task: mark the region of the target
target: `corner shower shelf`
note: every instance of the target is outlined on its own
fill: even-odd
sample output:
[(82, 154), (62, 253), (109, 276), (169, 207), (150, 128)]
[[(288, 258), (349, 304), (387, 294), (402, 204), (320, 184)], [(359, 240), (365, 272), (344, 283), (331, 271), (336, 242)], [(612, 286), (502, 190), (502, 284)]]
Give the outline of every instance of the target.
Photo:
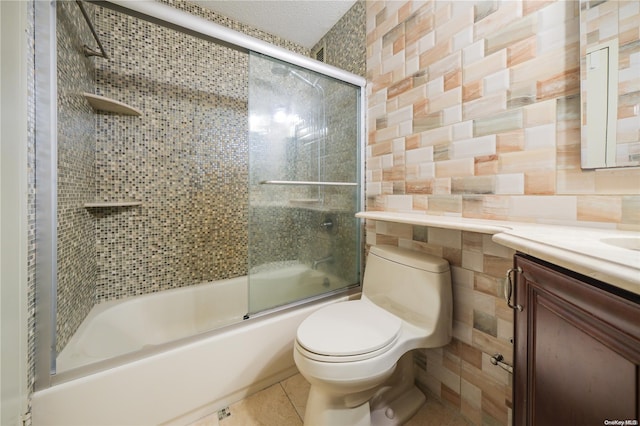
[(87, 99), (89, 103), (95, 110), (100, 111), (111, 112), (124, 115), (141, 116), (142, 112), (139, 110), (124, 103), (102, 96), (84, 92), (83, 96)]
[(92, 202), (84, 203), (84, 208), (105, 208), (140, 206), (143, 203), (139, 201), (117, 201), (115, 202)]

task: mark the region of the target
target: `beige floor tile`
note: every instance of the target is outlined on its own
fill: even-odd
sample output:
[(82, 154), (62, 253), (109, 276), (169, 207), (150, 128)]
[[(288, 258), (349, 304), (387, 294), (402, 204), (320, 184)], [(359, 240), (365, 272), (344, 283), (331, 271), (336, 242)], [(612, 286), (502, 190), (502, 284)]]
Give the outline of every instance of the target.
[(470, 426), (472, 423), (467, 422), (462, 415), (452, 408), (446, 406), (428, 394), (426, 403), (421, 408), (404, 426)]
[(220, 426), (302, 426), (302, 421), (296, 412), (280, 384), (278, 383), (230, 406), (230, 416), (219, 421)]
[(283, 388), (289, 399), (300, 417), (304, 420), (304, 416), (310, 385), (301, 374), (297, 374), (281, 382)]
[[(229, 417), (219, 420), (216, 412), (195, 422), (189, 426), (302, 426), (302, 422), (310, 385), (299, 373), (289, 378), (230, 406), (229, 409), (231, 413)], [(427, 401), (415, 415), (404, 426), (468, 426), (472, 425), (456, 410), (444, 404), (432, 396), (428, 394)]]

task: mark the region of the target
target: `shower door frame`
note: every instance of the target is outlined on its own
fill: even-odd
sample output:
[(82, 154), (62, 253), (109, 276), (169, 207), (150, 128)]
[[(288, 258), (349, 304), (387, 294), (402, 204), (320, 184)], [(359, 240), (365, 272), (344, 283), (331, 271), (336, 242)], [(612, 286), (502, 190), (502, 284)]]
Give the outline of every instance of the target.
[[(56, 27), (56, 0), (50, 1), (35, 1), (35, 36), (36, 66), (35, 74), (36, 108), (36, 183), (36, 224), (36, 327), (35, 333), (36, 349), (34, 362), (35, 376), (34, 390), (39, 391), (54, 386), (56, 356), (57, 268), (57, 70)], [(92, 3), (129, 15), (246, 53), (253, 51), (305, 68), (357, 87), (358, 91), (358, 176), (360, 187), (358, 202), (360, 208), (364, 207), (364, 190), (365, 174), (363, 162), (365, 151), (366, 125), (365, 119), (366, 103), (366, 79), (362, 77), (305, 56), (287, 50), (158, 2), (134, 2), (119, 0), (86, 0)], [(360, 248), (357, 255), (361, 278), (363, 273), (362, 248), (364, 229), (362, 222), (358, 220)]]

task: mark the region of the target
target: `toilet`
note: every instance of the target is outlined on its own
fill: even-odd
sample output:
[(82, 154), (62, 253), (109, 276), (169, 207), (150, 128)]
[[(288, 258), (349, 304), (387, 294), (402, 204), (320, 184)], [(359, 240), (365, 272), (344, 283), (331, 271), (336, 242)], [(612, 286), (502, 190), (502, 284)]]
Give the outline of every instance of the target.
[(304, 426), (340, 426), (401, 425), (415, 413), (425, 401), (424, 395), (414, 384), (412, 349), (441, 347), (450, 342), (452, 331), (452, 296), (450, 268), (447, 260), (423, 253), (397, 247), (380, 245), (371, 247), (366, 265), (361, 299), (333, 304), (318, 310), (305, 319), (298, 328), (294, 348), (294, 360), (300, 372), (311, 385), (305, 413)]

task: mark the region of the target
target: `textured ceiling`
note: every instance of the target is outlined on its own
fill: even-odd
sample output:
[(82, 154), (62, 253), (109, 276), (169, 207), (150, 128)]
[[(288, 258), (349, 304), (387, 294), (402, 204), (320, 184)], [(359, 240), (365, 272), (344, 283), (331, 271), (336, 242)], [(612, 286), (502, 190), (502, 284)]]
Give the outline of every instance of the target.
[(195, 2), (215, 12), (226, 16), (240, 22), (297, 43), (307, 48), (313, 47), (353, 5), (356, 0), (217, 0), (196, 0)]

